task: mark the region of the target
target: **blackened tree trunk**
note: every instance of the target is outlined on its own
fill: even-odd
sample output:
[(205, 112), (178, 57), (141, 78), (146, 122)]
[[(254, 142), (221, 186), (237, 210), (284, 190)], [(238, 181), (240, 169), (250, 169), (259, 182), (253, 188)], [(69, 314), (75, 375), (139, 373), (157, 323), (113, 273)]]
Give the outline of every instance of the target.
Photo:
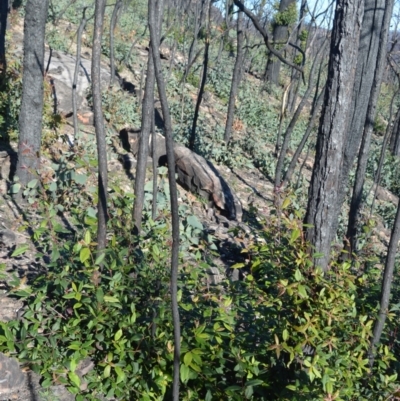
[(74, 75), (73, 83), (72, 88), (72, 101), (73, 113), (74, 135), (74, 141), (78, 134), (79, 129), (77, 111), (77, 95), (76, 91), (77, 87), (79, 72), (81, 60), (81, 43), (83, 31), (87, 22), (86, 14), (87, 7), (84, 7), (81, 22), (78, 29), (77, 36), (77, 44), (76, 59)]
[(357, 66), (353, 91), (353, 98), (350, 110), (350, 116), (349, 125), (345, 140), (343, 163), (341, 174), (337, 207), (339, 213), (345, 198), (348, 186), (350, 173), (359, 150), (364, 130), (369, 101), (377, 64), (378, 51), (381, 46), (380, 38), (385, 7), (385, 0), (365, 0), (365, 8), (360, 39)]
[(352, 98), (352, 92), (348, 88), (354, 85), (354, 74), (356, 66), (360, 31), (363, 14), (363, 0), (337, 0), (332, 32), (327, 84), (317, 140), (316, 155), (309, 192), (305, 223), (311, 226), (307, 227), (306, 237), (313, 247), (318, 256), (314, 258), (314, 265), (319, 266), (326, 272), (328, 266), (332, 241), (336, 232), (336, 226), (338, 217), (337, 208), (337, 194), (340, 184), (340, 176), (343, 160), (344, 147)]
[(24, 33), (23, 83), (21, 109), (19, 119), (19, 129), (18, 160), (16, 173), (22, 185), (25, 185), (35, 177), (39, 168), (42, 126), (43, 98), (43, 93), (44, 87), (43, 82), (45, 69), (44, 64), (45, 42), (45, 27), (48, 10), (48, 0), (28, 0), (25, 10)]
[(115, 78), (115, 67), (114, 46), (114, 33), (117, 21), (117, 19), (118, 13), (122, 5), (122, 0), (117, 0), (116, 4), (115, 4), (110, 23), (110, 76), (110, 86), (113, 86)]
[[(154, 0), (148, 0), (149, 14), (149, 26), (150, 30), (151, 46), (155, 68), (155, 72), (160, 100), (163, 114), (165, 130), (168, 170), (172, 223), (172, 234), (171, 275), (171, 297), (174, 333), (174, 357), (173, 388), (172, 401), (179, 401), (179, 377), (180, 355), (180, 323), (177, 294), (177, 290), (179, 251), (179, 218), (178, 207), (177, 186), (175, 176), (175, 161), (171, 119), (167, 99), (165, 85), (163, 77), (159, 50), (156, 45), (157, 41), (157, 26), (154, 9)], [(160, 12), (160, 19), (162, 17)]]
[[(349, 254), (356, 250), (357, 229), (362, 201), (362, 197), (367, 166), (371, 139), (376, 113), (377, 102), (380, 91), (382, 79), (386, 64), (386, 58), (389, 27), (393, 9), (394, 0), (386, 0), (384, 15), (382, 24), (382, 28), (380, 32), (380, 41), (374, 79), (371, 91), (365, 123), (363, 137), (359, 154), (357, 167), (349, 213), (349, 218), (346, 237), (347, 239), (346, 244)], [(398, 113), (399, 117), (400, 122), (400, 113)]]
[[(297, 29), (296, 45), (304, 50), (305, 50), (307, 45), (308, 31), (304, 31), (304, 18), (307, 11), (308, 5), (306, 0), (302, 0), (301, 3), (299, 17), (299, 25)], [(301, 74), (297, 71), (293, 69), (291, 78), (292, 84), (290, 87), (288, 99), (288, 109), (290, 113), (294, 110), (296, 103), (297, 95), (299, 90), (300, 84), (300, 80)]]
[[(208, 0), (202, 0), (197, 2), (195, 10), (194, 21), (194, 27), (193, 38), (189, 50), (188, 61), (183, 78), (183, 82), (185, 82), (188, 75), (191, 67), (194, 63), (195, 59), (198, 55), (196, 52), (199, 33), (203, 25), (204, 13), (205, 7), (206, 9), (206, 4)], [(200, 6), (200, 11), (199, 9)]]
[(7, 18), (9, 9), (8, 4), (8, 0), (3, 0), (1, 1), (0, 2), (0, 73), (2, 77), (5, 75), (6, 69), (6, 47), (5, 45), (6, 41), (5, 41), (7, 22)]
[(400, 157), (400, 109), (399, 109), (396, 116), (393, 128), (390, 139), (389, 148), (392, 155), (396, 157)]
[[(315, 99), (312, 111), (309, 119), (308, 126), (301, 140), (299, 145), (294, 154), (288, 168), (282, 181), (281, 186), (283, 188), (290, 182), (299, 158), (308, 140), (316, 122), (316, 118), (324, 100), (325, 88), (324, 86), (319, 95)], [(304, 160), (304, 163), (307, 159), (307, 156)]]
[(385, 263), (385, 267), (383, 277), (381, 293), (380, 308), (377, 320), (374, 327), (373, 337), (369, 353), (369, 359), (370, 365), (372, 368), (374, 361), (374, 357), (376, 345), (380, 342), (384, 326), (388, 312), (392, 281), (393, 281), (393, 276), (398, 245), (400, 238), (400, 203), (399, 203), (392, 232)]
[[(282, 44), (288, 39), (288, 31), (289, 23), (295, 22), (290, 20), (289, 16), (296, 10), (296, 0), (281, 0), (277, 14), (273, 23), (273, 35), (272, 39), (275, 46)], [(267, 65), (266, 74), (266, 79), (269, 83), (277, 85), (279, 82), (279, 75), (281, 63), (273, 54), (270, 54)]]
[(205, 45), (203, 65), (201, 81), (194, 112), (194, 114), (188, 147), (190, 150), (194, 151), (195, 146), (196, 132), (198, 118), (199, 116), (200, 108), (204, 92), (207, 76), (208, 65), (209, 57), (210, 35), (210, 15), (211, 5), (208, 1), (208, 13), (207, 28), (206, 26), (207, 31), (205, 41)]
[(243, 12), (239, 10), (237, 20), (237, 53), (233, 73), (231, 85), (227, 116), (224, 137), (225, 142), (227, 143), (230, 141), (235, 109), (236, 98), (238, 90), (240, 83), (241, 72), (243, 61), (243, 28), (242, 24), (243, 16)]
[(98, 211), (97, 246), (98, 256), (102, 253), (106, 247), (106, 229), (108, 216), (107, 211), (107, 194), (108, 178), (106, 142), (104, 126), (104, 121), (102, 109), (101, 82), (100, 68), (101, 50), (101, 44), (103, 32), (103, 25), (106, 0), (95, 0), (95, 16), (93, 37), (91, 74), (94, 118), (98, 156)]
[[(133, 218), (135, 226), (135, 233), (139, 235), (141, 231), (142, 215), (144, 199), (144, 189), (146, 172), (147, 160), (149, 152), (149, 140), (151, 127), (154, 111), (154, 99), (155, 73), (151, 42), (149, 48), (146, 79), (144, 96), (142, 104), (141, 131), (139, 142), (139, 147), (138, 151), (134, 191), (135, 197), (133, 212)], [(160, 25), (161, 21), (158, 14), (158, 8), (157, 6), (155, 12), (158, 25)], [(159, 36), (153, 36), (153, 40), (157, 39), (156, 47), (159, 47)], [(158, 33), (161, 29), (161, 26), (157, 31)]]

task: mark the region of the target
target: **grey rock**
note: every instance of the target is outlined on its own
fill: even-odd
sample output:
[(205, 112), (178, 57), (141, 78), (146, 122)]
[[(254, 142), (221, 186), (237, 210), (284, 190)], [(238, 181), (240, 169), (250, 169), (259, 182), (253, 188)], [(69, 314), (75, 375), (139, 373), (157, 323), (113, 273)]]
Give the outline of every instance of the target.
[(18, 362), (16, 359), (7, 357), (4, 353), (0, 353), (0, 395), (6, 394), (20, 389), (24, 382), (24, 374), (21, 370)]

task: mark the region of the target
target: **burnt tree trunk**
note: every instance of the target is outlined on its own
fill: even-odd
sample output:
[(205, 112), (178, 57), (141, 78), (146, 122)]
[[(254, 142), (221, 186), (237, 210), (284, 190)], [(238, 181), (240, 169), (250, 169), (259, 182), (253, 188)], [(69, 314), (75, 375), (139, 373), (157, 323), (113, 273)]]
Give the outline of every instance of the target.
[[(155, 70), (151, 42), (149, 48), (146, 79), (144, 96), (142, 104), (141, 131), (137, 161), (135, 181), (134, 192), (135, 196), (133, 212), (133, 218), (135, 226), (135, 233), (140, 234), (141, 230), (143, 203), (144, 205), (144, 189), (146, 172), (147, 160), (149, 152), (149, 140), (152, 121), (154, 113), (154, 98), (155, 76)], [(161, 31), (161, 19), (158, 12), (158, 7), (157, 5), (155, 12), (156, 17), (159, 28), (157, 32)], [(157, 40), (156, 47), (159, 47), (159, 36), (153, 36), (153, 40)], [(162, 0), (157, 1), (162, 2)]]
[[(177, 186), (175, 176), (175, 163), (172, 127), (165, 86), (162, 70), (159, 49), (156, 45), (157, 41), (157, 24), (154, 9), (154, 0), (148, 0), (149, 14), (149, 26), (150, 30), (151, 46), (159, 95), (161, 103), (164, 120), (166, 143), (170, 196), (172, 227), (171, 273), (171, 299), (173, 320), (174, 338), (173, 384), (172, 397), (172, 401), (179, 401), (179, 383), (180, 351), (180, 338), (181, 334), (178, 301), (178, 288), (177, 284), (178, 278), (179, 246), (179, 218), (178, 205)], [(162, 18), (162, 12), (160, 11), (159, 15), (160, 21)]]
[(86, 14), (87, 7), (84, 7), (81, 22), (78, 29), (77, 36), (77, 42), (76, 59), (74, 75), (72, 89), (72, 102), (73, 114), (74, 136), (74, 142), (79, 132), (78, 116), (77, 115), (77, 96), (76, 92), (78, 80), (80, 66), (81, 60), (81, 44), (83, 31), (87, 22)]
[(275, 173), (275, 190), (277, 190), (281, 187), (281, 183), (282, 171), (285, 159), (292, 133), (303, 109), (307, 103), (308, 99), (315, 87), (314, 82), (314, 73), (321, 56), (323, 56), (325, 46), (325, 42), (320, 48), (315, 58), (310, 72), (307, 90), (306, 91), (291, 120), (285, 132), (282, 147), (280, 151)]
[(196, 103), (194, 113), (193, 121), (190, 135), (189, 140), (188, 148), (193, 151), (195, 146), (196, 132), (198, 118), (199, 116), (200, 108), (204, 92), (206, 82), (207, 78), (207, 73), (209, 57), (210, 35), (210, 15), (211, 5), (212, 4), (208, 3), (208, 13), (207, 28), (206, 26), (207, 31), (205, 41), (205, 45), (203, 65), (201, 81)]
[[(347, 239), (347, 249), (350, 253), (356, 250), (357, 229), (360, 211), (362, 203), (362, 197), (367, 166), (371, 139), (375, 120), (377, 103), (381, 85), (382, 79), (386, 64), (386, 58), (389, 27), (393, 9), (394, 0), (386, 0), (382, 28), (380, 32), (380, 43), (378, 53), (374, 79), (371, 91), (365, 123), (363, 137), (359, 154), (357, 167), (349, 213), (349, 218), (346, 237)], [(399, 122), (400, 120), (400, 112), (399, 114)]]
[(43, 100), (43, 93), (44, 87), (43, 82), (45, 69), (44, 64), (44, 60), (45, 48), (44, 44), (45, 38), (45, 27), (48, 10), (48, 0), (28, 0), (25, 10), (24, 33), (23, 87), (22, 94), (21, 109), (19, 119), (19, 131), (18, 158), (16, 174), (19, 178), (22, 185), (26, 185), (30, 181), (37, 176), (37, 172), (40, 162), (40, 155), (42, 124)]
[(393, 280), (393, 276), (398, 245), (400, 238), (400, 203), (399, 203), (391, 236), (386, 259), (381, 291), (380, 310), (374, 328), (373, 336), (369, 353), (369, 359), (370, 367), (373, 367), (376, 345), (380, 342), (384, 326), (388, 312), (390, 295), (391, 293), (391, 287)]
[(399, 109), (395, 120), (392, 132), (390, 139), (389, 148), (392, 155), (396, 157), (400, 157), (400, 109)]
[[(281, 62), (272, 54), (270, 54), (268, 60), (266, 72), (266, 79), (269, 83), (277, 85), (279, 82), (279, 77)], [(288, 36), (288, 25), (283, 24), (279, 21), (274, 21), (273, 26), (273, 30), (272, 39), (275, 46), (281, 44), (287, 40)], [(295, 0), (281, 0), (280, 2), (278, 14), (286, 11), (295, 4)]]
[(369, 101), (377, 64), (378, 50), (381, 45), (380, 40), (380, 35), (382, 27), (385, 4), (385, 0), (365, 0), (365, 9), (360, 38), (357, 66), (355, 77), (355, 82), (353, 88), (352, 103), (350, 109), (350, 117), (348, 129), (345, 140), (343, 163), (341, 174), (337, 206), (339, 214), (342, 205), (345, 199), (349, 181), (349, 175), (360, 147), (364, 130)]
[(93, 38), (92, 53), (92, 61), (91, 72), (94, 122), (96, 137), (98, 157), (98, 215), (97, 238), (97, 247), (98, 255), (102, 254), (106, 247), (106, 232), (108, 216), (107, 211), (107, 194), (108, 178), (106, 142), (102, 106), (101, 83), (100, 65), (101, 55), (101, 46), (103, 31), (103, 26), (106, 0), (95, 0), (95, 14)]
[(0, 71), (1, 77), (4, 77), (6, 70), (6, 45), (5, 47), (6, 42), (5, 40), (7, 24), (7, 20), (9, 9), (8, 4), (8, 0), (2, 0), (0, 3)]
[(110, 43), (110, 86), (113, 86), (115, 78), (115, 67), (114, 46), (114, 33), (117, 21), (117, 19), (118, 13), (122, 5), (122, 0), (117, 0), (116, 4), (115, 4), (110, 23), (110, 39), (109, 37)]
[(333, 24), (327, 82), (324, 102), (317, 139), (316, 155), (308, 197), (308, 202), (305, 223), (309, 225), (306, 232), (306, 237), (313, 247), (318, 256), (314, 258), (314, 265), (319, 266), (326, 272), (328, 266), (332, 241), (336, 233), (337, 215), (337, 194), (340, 184), (340, 176), (343, 160), (344, 146), (348, 124), (350, 107), (352, 100), (352, 92), (348, 88), (353, 87), (355, 70), (357, 61), (359, 38), (363, 13), (363, 0), (338, 0)]
[(230, 93), (227, 116), (224, 137), (225, 142), (227, 143), (230, 141), (235, 109), (236, 98), (238, 90), (240, 84), (241, 72), (243, 61), (243, 29), (242, 24), (243, 16), (243, 12), (239, 10), (237, 20), (237, 53), (233, 73), (231, 85)]

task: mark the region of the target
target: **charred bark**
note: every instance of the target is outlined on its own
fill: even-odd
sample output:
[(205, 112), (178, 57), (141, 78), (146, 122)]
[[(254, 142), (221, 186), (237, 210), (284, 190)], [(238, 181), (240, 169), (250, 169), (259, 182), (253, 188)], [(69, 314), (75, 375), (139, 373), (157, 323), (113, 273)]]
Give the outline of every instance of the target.
[(243, 12), (239, 10), (237, 20), (237, 53), (233, 73), (231, 85), (230, 93), (227, 116), (224, 137), (225, 142), (228, 143), (230, 140), (235, 108), (236, 98), (238, 90), (240, 84), (241, 72), (243, 61), (243, 29), (242, 24), (243, 16)]
[(316, 155), (308, 197), (308, 203), (305, 221), (308, 226), (306, 236), (317, 254), (314, 258), (314, 266), (319, 266), (326, 272), (330, 257), (331, 243), (336, 233), (336, 226), (338, 217), (337, 208), (337, 195), (340, 184), (340, 179), (346, 135), (352, 98), (352, 92), (347, 89), (353, 86), (361, 25), (363, 14), (363, 2), (359, 0), (338, 0), (333, 24), (328, 71), (328, 76), (324, 102), (317, 139)]
[(21, 109), (19, 119), (19, 131), (18, 158), (16, 174), (19, 178), (22, 185), (26, 185), (30, 181), (37, 176), (37, 172), (40, 162), (40, 151), (41, 143), (42, 123), (44, 79), (45, 27), (48, 10), (48, 0), (28, 0), (25, 10), (24, 33), (23, 83)]
[(392, 15), (394, 0), (386, 0), (381, 32), (380, 33), (380, 41), (374, 78), (371, 91), (365, 123), (363, 136), (359, 154), (349, 214), (349, 218), (346, 237), (347, 239), (346, 244), (349, 254), (356, 250), (357, 227), (359, 224), (359, 217), (362, 204), (362, 197), (367, 166), (371, 139), (376, 114), (376, 110), (382, 79), (386, 64), (386, 57), (390, 20)]
[(106, 0), (95, 0), (95, 14), (93, 38), (91, 75), (92, 87), (94, 122), (96, 137), (98, 157), (98, 215), (97, 238), (97, 249), (98, 255), (102, 254), (106, 247), (107, 219), (108, 221), (107, 202), (108, 170), (107, 163), (107, 154), (103, 112), (102, 107), (101, 82), (100, 66), (101, 54), (101, 45), (103, 33), (103, 26)]
[[(180, 355), (180, 324), (177, 294), (178, 290), (177, 284), (178, 276), (179, 246), (179, 218), (178, 207), (177, 186), (175, 176), (175, 164), (174, 151), (171, 120), (162, 70), (159, 49), (156, 45), (157, 43), (157, 24), (156, 20), (153, 0), (148, 0), (149, 14), (149, 26), (150, 30), (151, 46), (159, 95), (161, 102), (165, 129), (168, 172), (170, 194), (172, 226), (171, 275), (171, 297), (173, 321), (174, 333), (173, 392), (172, 397), (173, 401), (179, 401), (179, 377)], [(160, 19), (163, 17), (160, 12)]]

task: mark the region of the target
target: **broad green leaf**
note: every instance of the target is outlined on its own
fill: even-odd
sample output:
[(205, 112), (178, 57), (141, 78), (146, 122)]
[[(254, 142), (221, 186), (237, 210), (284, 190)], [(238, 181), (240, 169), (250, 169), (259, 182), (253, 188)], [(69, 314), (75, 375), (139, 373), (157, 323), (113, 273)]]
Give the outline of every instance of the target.
[(19, 256), (23, 254), (29, 249), (29, 245), (28, 244), (24, 244), (15, 249), (11, 256), (11, 257), (15, 257)]
[(27, 185), (28, 188), (32, 189), (36, 187), (38, 182), (38, 179), (34, 179), (30, 181)]
[(105, 295), (104, 297), (104, 301), (110, 303), (118, 303), (120, 302), (118, 298), (111, 296), (109, 296)]
[(184, 357), (184, 364), (187, 366), (189, 366), (191, 363), (193, 359), (193, 356), (191, 352), (187, 352)]
[(300, 230), (298, 229), (296, 229), (292, 231), (290, 240), (290, 244), (293, 244), (300, 236)]
[(104, 378), (108, 378), (110, 375), (111, 370), (111, 366), (110, 365), (106, 365), (105, 370), (104, 368), (103, 376)]
[(88, 229), (85, 233), (84, 240), (87, 245), (89, 245), (91, 242), (91, 234), (89, 230)]
[(123, 333), (122, 330), (123, 329), (119, 329), (115, 334), (114, 336), (114, 340), (117, 341), (121, 338)]
[(203, 225), (202, 224), (195, 215), (192, 215), (187, 217), (187, 223), (194, 228), (197, 228), (201, 230), (203, 229)]
[(80, 384), (80, 379), (78, 375), (74, 372), (69, 372), (68, 375), (69, 378), (74, 385), (79, 388), (81, 383)]
[(83, 263), (87, 260), (89, 259), (91, 253), (89, 248), (82, 248), (80, 252), (80, 259), (81, 263)]

